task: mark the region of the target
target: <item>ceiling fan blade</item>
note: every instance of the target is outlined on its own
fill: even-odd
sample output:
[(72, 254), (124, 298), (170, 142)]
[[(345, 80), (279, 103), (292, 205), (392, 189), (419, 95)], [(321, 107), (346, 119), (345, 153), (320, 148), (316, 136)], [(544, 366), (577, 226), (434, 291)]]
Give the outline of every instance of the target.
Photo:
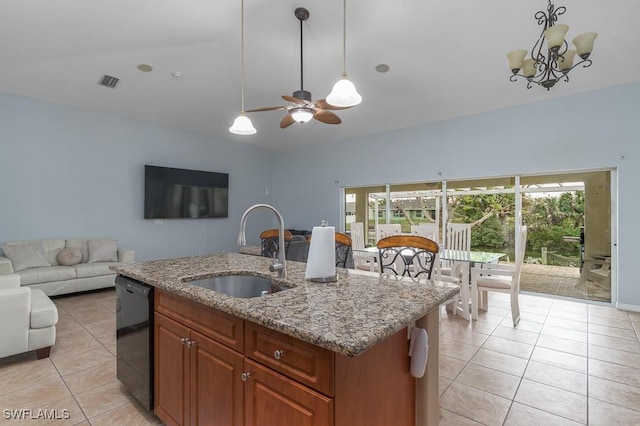
[(297, 98), (293, 96), (285, 95), (281, 96), (281, 98), (286, 101), (298, 104), (308, 104), (311, 103), (307, 101), (302, 99)]
[(252, 112), (269, 111), (286, 109), (286, 107), (284, 106), (275, 106), (273, 107), (269, 107), (259, 108), (255, 109), (245, 110), (245, 112)]
[(321, 99), (314, 102), (318, 107), (318, 108), (326, 110), (342, 110), (352, 108), (351, 106), (347, 107), (340, 107), (334, 106), (328, 103), (327, 103), (325, 99)]
[(339, 124), (342, 122), (340, 118), (335, 114), (329, 111), (321, 110), (323, 109), (318, 109), (316, 113), (313, 116), (313, 118), (321, 122), (328, 124)]
[(288, 127), (294, 123), (296, 122), (290, 114), (286, 114), (283, 118), (280, 123), (280, 128), (284, 129), (284, 128)]

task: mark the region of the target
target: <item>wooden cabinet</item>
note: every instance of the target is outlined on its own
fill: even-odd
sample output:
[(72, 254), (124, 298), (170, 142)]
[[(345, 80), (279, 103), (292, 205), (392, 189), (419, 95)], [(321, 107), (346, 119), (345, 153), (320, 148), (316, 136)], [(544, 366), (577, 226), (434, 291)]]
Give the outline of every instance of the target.
[(408, 343), (406, 328), (357, 357), (347, 357), (162, 291), (156, 291), (155, 342), (155, 414), (168, 425), (223, 425), (272, 426), (282, 425), (343, 426), (363, 425), (372, 426), (396, 426), (413, 425), (415, 420), (415, 381), (409, 373)]

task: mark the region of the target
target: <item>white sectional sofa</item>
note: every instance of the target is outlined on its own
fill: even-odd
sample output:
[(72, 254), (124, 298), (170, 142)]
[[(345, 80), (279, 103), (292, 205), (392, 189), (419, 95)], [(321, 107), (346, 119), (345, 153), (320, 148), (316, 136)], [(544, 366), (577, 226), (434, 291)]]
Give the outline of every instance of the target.
[(115, 273), (108, 267), (116, 263), (134, 263), (134, 251), (117, 249), (117, 240), (112, 238), (76, 238), (72, 239), (49, 239), (26, 241), (12, 241), (4, 243), (2, 247), (4, 255), (0, 257), (0, 274), (16, 274), (20, 276), (20, 285), (40, 289), (49, 296), (59, 295), (114, 286)]

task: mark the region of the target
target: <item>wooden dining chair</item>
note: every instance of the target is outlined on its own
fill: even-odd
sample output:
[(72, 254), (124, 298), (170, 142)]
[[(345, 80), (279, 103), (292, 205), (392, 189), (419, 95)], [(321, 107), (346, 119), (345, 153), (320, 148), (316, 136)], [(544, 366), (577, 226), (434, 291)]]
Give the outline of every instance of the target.
[(471, 285), (472, 315), (473, 319), (477, 319), (479, 306), (481, 305), (485, 311), (488, 303), (487, 292), (492, 291), (506, 293), (510, 294), (511, 308), (512, 317), (514, 328), (520, 320), (519, 303), (520, 277), (525, 252), (527, 233), (527, 226), (522, 226), (519, 231), (520, 233), (519, 245), (516, 250), (516, 258), (515, 264), (485, 264), (480, 268), (471, 268)]
[(395, 275), (408, 276), (414, 278), (422, 277), (430, 280), (439, 249), (439, 245), (434, 241), (424, 237), (409, 235), (388, 236), (377, 242), (378, 254), (378, 262), (380, 275)]
[[(261, 255), (264, 257), (268, 257), (273, 258), (277, 256), (279, 251), (279, 229), (269, 229), (264, 231), (260, 234), (261, 244)], [(289, 244), (293, 238), (293, 236), (289, 230), (285, 230), (284, 234), (285, 246), (284, 248), (286, 256)]]

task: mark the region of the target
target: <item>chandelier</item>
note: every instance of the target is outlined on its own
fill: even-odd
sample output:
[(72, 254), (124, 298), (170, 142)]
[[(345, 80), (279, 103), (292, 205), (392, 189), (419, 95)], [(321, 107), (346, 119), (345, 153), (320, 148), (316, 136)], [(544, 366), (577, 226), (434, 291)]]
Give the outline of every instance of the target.
[[(526, 59), (527, 50), (517, 50), (510, 52), (507, 56), (512, 74), (509, 81), (515, 81), (519, 78), (526, 78), (528, 90), (536, 84), (548, 90), (559, 81), (569, 82), (569, 72), (578, 66), (588, 67), (593, 63), (589, 58), (592, 52), (594, 40), (597, 36), (597, 32), (589, 32), (577, 36), (571, 41), (576, 49), (569, 49), (568, 43), (564, 38), (569, 29), (568, 25), (562, 24), (556, 24), (559, 15), (563, 15), (566, 11), (566, 7), (562, 6), (557, 8), (549, 0), (546, 12), (538, 11), (535, 15), (539, 25), (543, 27), (540, 35), (531, 52), (531, 57)], [(580, 58), (578, 63), (573, 64), (576, 55)]]

